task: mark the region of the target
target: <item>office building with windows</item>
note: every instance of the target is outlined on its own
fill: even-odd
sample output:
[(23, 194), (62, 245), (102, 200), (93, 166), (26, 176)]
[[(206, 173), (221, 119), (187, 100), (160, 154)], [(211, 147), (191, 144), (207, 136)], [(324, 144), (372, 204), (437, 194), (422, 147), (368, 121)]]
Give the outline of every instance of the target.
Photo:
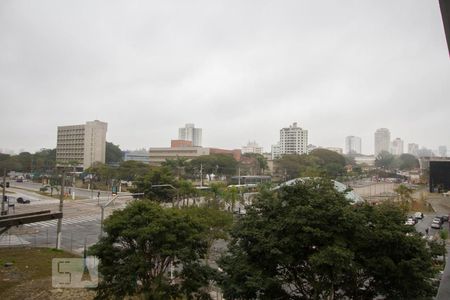
[(83, 170), (89, 168), (96, 162), (105, 163), (106, 147), (106, 141), (107, 123), (96, 120), (94, 121), (90, 121), (85, 124), (80, 125), (58, 126), (57, 131), (56, 161), (58, 166), (76, 163), (76, 168), (79, 170)]

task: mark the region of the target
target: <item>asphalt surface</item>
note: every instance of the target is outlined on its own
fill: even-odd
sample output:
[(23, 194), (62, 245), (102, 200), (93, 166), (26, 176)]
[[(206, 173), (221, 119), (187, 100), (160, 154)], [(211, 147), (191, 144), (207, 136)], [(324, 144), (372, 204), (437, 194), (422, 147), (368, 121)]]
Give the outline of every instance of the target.
[[(66, 250), (81, 254), (86, 246), (87, 248), (97, 242), (100, 234), (101, 206), (113, 198), (110, 192), (100, 191), (100, 197), (96, 197), (98, 192), (94, 191), (94, 197), (91, 199), (92, 192), (89, 190), (76, 188), (75, 191), (77, 200), (64, 200), (62, 227), (62, 236), (61, 247)], [(10, 229), (7, 234), (0, 236), (0, 246), (8, 246), (29, 245), (45, 247), (55, 247), (56, 243), (56, 234), (57, 220), (46, 221), (28, 224)], [(15, 214), (40, 211), (43, 210), (59, 211), (59, 200), (51, 197), (38, 194), (32, 191), (38, 191), (43, 185), (30, 182), (25, 182), (19, 183), (10, 181), (10, 188), (6, 189), (11, 193), (6, 194), (11, 198), (10, 203), (14, 203), (14, 209), (10, 207), (9, 214)], [(113, 202), (104, 211), (104, 219), (117, 209), (123, 209), (132, 199), (129, 193), (122, 193), (120, 197)], [(21, 196), (25, 199), (30, 200), (30, 204), (19, 204), (14, 200)]]
[[(95, 190), (91, 190), (78, 188), (73, 188), (69, 186), (65, 186), (65, 192), (67, 192), (74, 190), (75, 192), (75, 196), (84, 199), (90, 198), (91, 199), (96, 199), (97, 197), (98, 192), (100, 192), (100, 197), (104, 197), (112, 195), (111, 194), (111, 192)], [(36, 183), (28, 181), (22, 182), (16, 182), (12, 180), (10, 182), (10, 186), (13, 187), (20, 188), (37, 191), (43, 186), (41, 183)], [(55, 191), (56, 195), (59, 192)]]

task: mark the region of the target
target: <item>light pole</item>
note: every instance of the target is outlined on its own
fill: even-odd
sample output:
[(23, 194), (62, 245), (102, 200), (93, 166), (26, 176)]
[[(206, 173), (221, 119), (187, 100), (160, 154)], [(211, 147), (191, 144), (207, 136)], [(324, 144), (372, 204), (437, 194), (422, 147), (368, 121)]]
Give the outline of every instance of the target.
[[(59, 206), (59, 210), (62, 214), (63, 210), (64, 190), (65, 176), (65, 171), (63, 168), (61, 182), (60, 201)], [(61, 247), (61, 241), (62, 221), (62, 217), (58, 219), (57, 226), (57, 232), (56, 249), (60, 249)]]
[(105, 208), (109, 206), (112, 203), (118, 198), (120, 197), (133, 196), (131, 197), (138, 196), (142, 196), (145, 194), (143, 193), (134, 193), (130, 195), (117, 195), (112, 198), (106, 203), (105, 204), (100, 206), (101, 210), (100, 231), (100, 236), (98, 237), (102, 238), (103, 234), (103, 230), (104, 212)]
[(4, 205), (5, 207), (5, 196), (6, 190), (5, 192), (6, 186), (6, 170), (4, 167), (3, 178), (2, 196), (1, 203), (1, 215), (5, 215), (8, 213), (5, 210)]
[[(156, 187), (168, 187), (175, 190), (176, 191), (176, 195), (177, 201), (179, 200), (178, 197), (179, 199), (178, 189), (173, 186), (174, 185), (168, 184), (160, 184), (156, 185), (152, 185), (151, 188)], [(172, 201), (172, 207), (174, 207), (174, 201)], [(188, 204), (189, 206), (189, 203)]]

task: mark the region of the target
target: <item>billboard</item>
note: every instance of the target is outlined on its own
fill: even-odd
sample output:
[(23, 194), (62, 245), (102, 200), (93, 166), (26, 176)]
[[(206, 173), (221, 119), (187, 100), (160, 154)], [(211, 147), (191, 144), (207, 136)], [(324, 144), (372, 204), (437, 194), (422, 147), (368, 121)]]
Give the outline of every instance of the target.
[(450, 190), (450, 161), (429, 161), (429, 186), (430, 192), (445, 192)]

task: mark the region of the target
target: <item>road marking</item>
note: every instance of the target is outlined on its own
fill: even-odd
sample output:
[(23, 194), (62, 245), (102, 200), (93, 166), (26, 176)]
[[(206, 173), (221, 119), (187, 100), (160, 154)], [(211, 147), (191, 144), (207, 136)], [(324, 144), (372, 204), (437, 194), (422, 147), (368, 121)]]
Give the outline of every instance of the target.
[[(62, 223), (63, 227), (65, 225), (72, 225), (87, 222), (98, 220), (100, 220), (100, 216), (96, 215), (92, 215), (90, 216), (82, 216), (71, 218), (63, 219)], [(45, 221), (27, 224), (23, 226), (30, 227), (49, 227), (56, 226), (58, 220), (52, 220), (50, 221)]]
[(15, 235), (3, 235), (1, 236), (0, 237), (0, 246), (4, 246), (23, 245), (27, 245), (31, 243)]

